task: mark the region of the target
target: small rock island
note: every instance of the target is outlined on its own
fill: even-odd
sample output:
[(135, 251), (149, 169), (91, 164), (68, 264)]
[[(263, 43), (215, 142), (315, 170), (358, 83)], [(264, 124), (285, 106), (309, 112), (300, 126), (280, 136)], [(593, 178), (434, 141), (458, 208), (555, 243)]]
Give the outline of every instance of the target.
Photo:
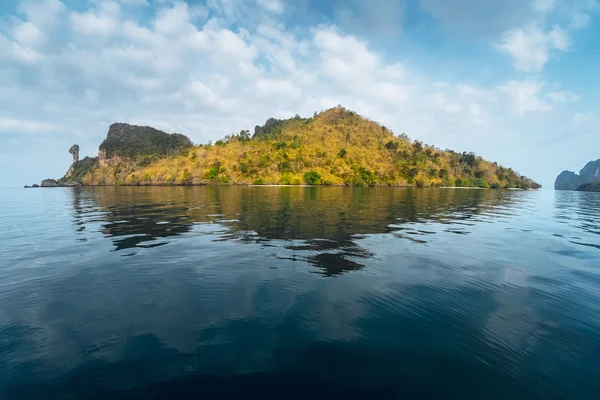
[(61, 179), (46, 179), (40, 183), (42, 187), (82, 186), (243, 185), (278, 185), (468, 187), (503, 189), (539, 189), (541, 185), (511, 169), (483, 159), (473, 153), (444, 150), (411, 139), (405, 134), (396, 135), (386, 127), (341, 106), (337, 106), (304, 119), (298, 115), (285, 120), (270, 118), (261, 126), (256, 126), (252, 135), (248, 129), (230, 134), (212, 144), (194, 145), (188, 137), (176, 133), (170, 134), (151, 127), (116, 123), (110, 126), (105, 140), (100, 144), (97, 157), (79, 159), (80, 149), (78, 145), (71, 146), (72, 164)]
[(599, 191), (600, 183), (600, 159), (595, 161), (591, 161), (577, 174), (571, 171), (563, 171), (557, 178), (555, 182), (555, 190), (566, 190), (589, 191)]

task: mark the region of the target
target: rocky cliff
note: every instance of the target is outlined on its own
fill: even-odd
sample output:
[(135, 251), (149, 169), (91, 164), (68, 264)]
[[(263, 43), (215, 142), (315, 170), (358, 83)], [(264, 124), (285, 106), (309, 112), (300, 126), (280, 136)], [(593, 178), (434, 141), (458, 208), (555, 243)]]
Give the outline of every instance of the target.
[(584, 184), (577, 188), (577, 191), (599, 192), (600, 192), (600, 182), (590, 182), (592, 183), (588, 183)]
[(59, 179), (58, 182), (60, 184), (69, 186), (82, 184), (83, 177), (89, 172), (91, 172), (98, 164), (98, 157), (85, 157), (84, 159), (75, 161), (75, 156), (73, 161), (73, 163), (63, 178)]
[(600, 159), (598, 160), (589, 162), (578, 174), (571, 171), (563, 171), (557, 178), (555, 182), (555, 190), (578, 190), (578, 188), (587, 183), (600, 182)]
[(115, 123), (109, 127), (109, 130), (106, 138), (99, 147), (98, 159), (100, 167), (122, 164), (146, 156), (164, 157), (177, 154), (184, 150), (193, 146), (191, 140), (185, 136), (180, 134), (169, 134), (151, 127), (131, 125), (123, 123)]

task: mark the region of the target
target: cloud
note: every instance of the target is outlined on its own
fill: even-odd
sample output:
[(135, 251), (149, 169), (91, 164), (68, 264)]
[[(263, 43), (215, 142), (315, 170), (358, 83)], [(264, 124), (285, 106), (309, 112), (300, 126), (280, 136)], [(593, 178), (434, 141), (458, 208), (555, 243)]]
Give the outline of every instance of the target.
[(574, 125), (579, 127), (584, 126), (590, 126), (598, 121), (598, 118), (594, 113), (590, 112), (578, 112), (580, 113), (575, 113), (572, 118), (573, 123)]
[(555, 8), (556, 4), (556, 0), (535, 0), (534, 3), (534, 7), (536, 11), (544, 13), (544, 12), (548, 12)]
[(553, 103), (558, 104), (562, 104), (572, 102), (576, 102), (580, 100), (580, 96), (577, 95), (567, 91), (553, 91), (555, 92), (551, 92), (547, 93), (547, 96)]
[(558, 51), (564, 52), (569, 50), (570, 44), (570, 39), (560, 27), (554, 26), (551, 31), (545, 32), (537, 25), (531, 25), (526, 28), (519, 28), (506, 32), (498, 45), (499, 49), (513, 58), (513, 66), (518, 70), (528, 72), (537, 71), (541, 71), (549, 60), (552, 54)]
[(148, 1), (149, 0), (115, 0), (125, 5), (134, 6), (148, 6), (150, 5)]
[(527, 80), (525, 81), (511, 81), (498, 87), (498, 90), (506, 95), (510, 98), (513, 109), (521, 116), (531, 112), (549, 111), (553, 109), (551, 105), (542, 99), (541, 95), (543, 90), (544, 84), (533, 80)]
[(13, 35), (17, 43), (32, 48), (38, 47), (44, 40), (44, 34), (37, 26), (30, 22), (27, 22), (16, 25), (13, 31)]
[(573, 17), (570, 24), (571, 28), (576, 29), (580, 29), (585, 27), (589, 25), (590, 19), (591, 19), (589, 15), (584, 13), (578, 12)]
[(19, 120), (7, 117), (0, 116), (0, 133), (11, 133), (16, 131), (26, 133), (48, 133), (56, 130), (58, 128), (53, 124), (48, 123), (26, 120)]
[(87, 36), (102, 37), (107, 37), (114, 34), (119, 24), (120, 7), (117, 3), (111, 2), (101, 2), (96, 10), (82, 13), (78, 12), (72, 12), (70, 18), (74, 31)]
[[(152, 3), (140, 13), (131, 12), (144, 4), (109, 1), (97, 2), (76, 11), (68, 9), (58, 1), (47, 0), (42, 4), (53, 22), (39, 21), (39, 14), (24, 3), (12, 30), (0, 36), (0, 108), (3, 112), (1, 131), (12, 135), (36, 133), (40, 138), (36, 145), (42, 148), (50, 141), (78, 142), (82, 148), (82, 155), (93, 155), (111, 123), (118, 121), (150, 125), (169, 131), (185, 133), (196, 143), (203, 143), (243, 129), (250, 129), (270, 117), (287, 118), (295, 114), (306, 115), (341, 104), (383, 124), (398, 133), (406, 132), (413, 137), (443, 147), (475, 151), (524, 171), (528, 164), (512, 155), (508, 142), (523, 132), (523, 124), (540, 113), (572, 105), (578, 95), (540, 78), (507, 77), (506, 81), (480, 83), (468, 76), (440, 81), (440, 74), (427, 72), (399, 46), (387, 52), (375, 41), (331, 22), (289, 29), (286, 18), (289, 10), (264, 12), (265, 3), (254, 0), (234, 1), (230, 0), (208, 1), (205, 7), (193, 7), (183, 1)], [(534, 25), (502, 38), (503, 51), (511, 55), (522, 69), (531, 72), (539, 72), (555, 52), (569, 50), (568, 36), (558, 28), (544, 29)], [(402, 7), (391, 9), (390, 23), (401, 20)], [(357, 3), (343, 3), (356, 13), (363, 6)], [(60, 177), (64, 170), (45, 171)], [(443, 69), (452, 69), (451, 62), (444, 60)], [(65, 154), (47, 155), (61, 161)], [(377, 20), (373, 13), (362, 21)]]
[(279, 14), (283, 13), (284, 9), (283, 1), (279, 0), (256, 0), (258, 5), (259, 5), (265, 9), (274, 13)]
[(61, 17), (66, 11), (66, 6), (59, 0), (26, 0), (19, 3), (18, 11), (21, 13), (26, 15), (28, 21), (38, 26), (47, 26), (56, 24)]

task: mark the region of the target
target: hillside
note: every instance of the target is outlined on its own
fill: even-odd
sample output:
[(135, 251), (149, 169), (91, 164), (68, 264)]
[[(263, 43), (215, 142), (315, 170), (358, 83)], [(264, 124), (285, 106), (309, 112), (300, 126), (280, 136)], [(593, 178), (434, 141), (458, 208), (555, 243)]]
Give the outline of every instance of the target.
[[(154, 160), (148, 153), (131, 152), (136, 146), (128, 146), (129, 162), (103, 163), (83, 178), (85, 185), (152, 185), (187, 184), (292, 184), (382, 186), (447, 186), (539, 189), (540, 185), (508, 168), (486, 161), (471, 153), (458, 153), (448, 150), (444, 151), (409, 139), (406, 135), (396, 136), (385, 127), (341, 107), (337, 107), (308, 118), (295, 117), (287, 120), (269, 119), (264, 126), (256, 126), (252, 138), (248, 130), (227, 137), (215, 143), (188, 148), (176, 155)], [(108, 148), (104, 142), (100, 150), (110, 154), (125, 154), (118, 147)], [(121, 143), (128, 143), (125, 137)]]
[(595, 181), (597, 182), (592, 182), (584, 184), (580, 186), (575, 190), (580, 191), (599, 192), (600, 192), (600, 181)]

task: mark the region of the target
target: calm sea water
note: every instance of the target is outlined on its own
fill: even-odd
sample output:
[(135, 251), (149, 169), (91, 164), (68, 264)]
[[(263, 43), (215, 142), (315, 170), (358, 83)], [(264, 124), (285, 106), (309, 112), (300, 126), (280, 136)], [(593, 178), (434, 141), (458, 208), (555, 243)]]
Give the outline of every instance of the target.
[(0, 190), (0, 400), (12, 399), (315, 398), (435, 398), (524, 399), (541, 398), (598, 399), (600, 391), (600, 194), (544, 191), (531, 192), (445, 189), (387, 189), (239, 187), (155, 188), (75, 188)]

